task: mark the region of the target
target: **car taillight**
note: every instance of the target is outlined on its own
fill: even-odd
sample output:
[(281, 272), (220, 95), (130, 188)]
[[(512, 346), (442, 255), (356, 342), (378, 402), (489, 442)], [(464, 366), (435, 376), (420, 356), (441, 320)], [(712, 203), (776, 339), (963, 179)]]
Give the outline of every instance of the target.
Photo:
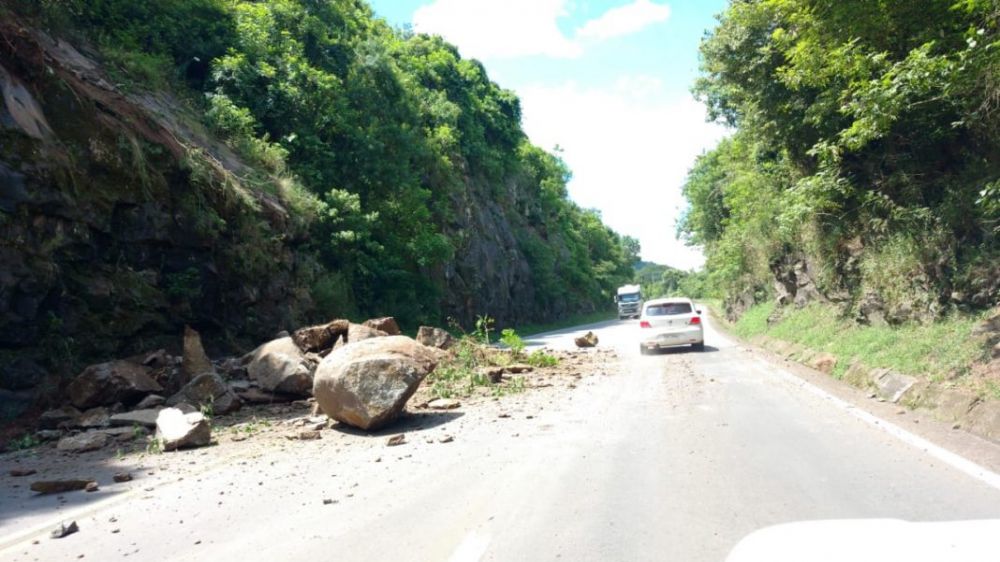
[(701, 318), (697, 316), (691, 318), (689, 324), (692, 325), (697, 325), (701, 323)]
[(649, 321), (640, 321), (640, 328), (650, 328), (652, 327)]

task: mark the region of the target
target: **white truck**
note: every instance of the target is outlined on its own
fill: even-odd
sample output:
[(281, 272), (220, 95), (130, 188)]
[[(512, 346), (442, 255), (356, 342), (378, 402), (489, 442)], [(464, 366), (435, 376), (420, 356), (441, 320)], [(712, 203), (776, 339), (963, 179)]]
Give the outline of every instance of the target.
[(637, 318), (640, 316), (643, 302), (640, 285), (635, 284), (631, 285), (624, 285), (618, 288), (615, 297), (615, 301), (617, 304), (619, 320), (631, 317)]

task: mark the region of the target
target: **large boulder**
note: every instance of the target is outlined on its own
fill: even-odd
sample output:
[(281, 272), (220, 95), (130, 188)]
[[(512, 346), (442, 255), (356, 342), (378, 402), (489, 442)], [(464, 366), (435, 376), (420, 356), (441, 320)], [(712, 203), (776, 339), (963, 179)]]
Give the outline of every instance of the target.
[(306, 396), (311, 392), (313, 384), (313, 365), (307, 359), (303, 352), (290, 336), (273, 340), (264, 344), (252, 352), (247, 369), (250, 379), (257, 382), (263, 391)]
[(421, 326), (418, 330), (416, 340), (420, 343), (426, 346), (433, 347), (446, 350), (453, 346), (455, 341), (451, 334), (440, 328), (425, 326)]
[(242, 405), (242, 401), (224, 380), (218, 375), (214, 373), (205, 373), (198, 376), (184, 387), (176, 394), (170, 397), (166, 402), (168, 406), (175, 406), (181, 403), (187, 403), (200, 406), (210, 405), (213, 414), (223, 415), (239, 409)]
[(394, 317), (383, 317), (366, 320), (363, 325), (385, 333), (388, 335), (400, 335), (401, 331)]
[(390, 335), (386, 332), (363, 324), (358, 324), (350, 323), (347, 341), (353, 343), (377, 337), (384, 337)]
[(303, 328), (296, 330), (292, 337), (296, 345), (304, 352), (320, 352), (332, 349), (339, 338), (347, 339), (350, 322), (343, 319), (337, 319), (326, 324)]
[(200, 375), (207, 373), (215, 373), (214, 367), (204, 350), (202, 342), (199, 333), (188, 326), (185, 326), (183, 342), (183, 354), (181, 366), (181, 372), (185, 383), (191, 381)]
[(208, 420), (199, 412), (185, 414), (177, 408), (167, 408), (159, 412), (156, 422), (157, 431), (156, 436), (162, 443), (164, 452), (178, 449), (205, 446), (211, 443), (211, 427)]
[(149, 393), (162, 391), (162, 387), (150, 377), (147, 367), (128, 361), (113, 361), (88, 367), (67, 386), (67, 393), (73, 405), (81, 409), (85, 409), (117, 403), (133, 404)]
[(321, 410), (333, 419), (366, 430), (374, 430), (389, 424), (397, 418), (422, 381), (438, 365), (439, 353), (405, 336), (386, 336), (352, 343), (333, 352), (322, 361), (316, 371), (313, 393)]

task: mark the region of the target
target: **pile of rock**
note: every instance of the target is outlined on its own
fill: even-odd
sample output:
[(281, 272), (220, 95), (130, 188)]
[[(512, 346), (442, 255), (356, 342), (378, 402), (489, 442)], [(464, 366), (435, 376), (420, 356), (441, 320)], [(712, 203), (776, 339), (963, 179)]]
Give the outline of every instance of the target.
[(294, 401), (316, 395), (318, 406), (333, 419), (367, 430), (383, 426), (396, 419), (423, 379), (434, 369), (453, 340), (445, 330), (421, 326), (417, 341), (402, 335), (394, 318), (385, 316), (357, 324), (341, 319), (283, 334), (243, 356), (212, 362), (206, 354), (199, 334), (189, 327), (184, 330), (182, 357), (171, 356), (164, 349), (142, 356), (90, 366), (74, 379), (67, 388), (69, 404), (43, 413), (37, 437), (44, 440), (59, 440), (58, 449), (69, 452), (92, 451), (123, 440), (133, 439), (155, 429), (165, 450), (204, 445), (212, 439), (208, 417), (229, 414), (248, 404), (268, 404)]

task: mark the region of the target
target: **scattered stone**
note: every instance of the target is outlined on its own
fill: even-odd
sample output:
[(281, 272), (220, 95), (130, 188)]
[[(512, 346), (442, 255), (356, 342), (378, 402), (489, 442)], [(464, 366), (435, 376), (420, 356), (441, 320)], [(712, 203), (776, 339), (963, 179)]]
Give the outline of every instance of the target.
[(135, 403), (147, 394), (162, 391), (162, 387), (149, 376), (149, 370), (142, 365), (127, 361), (113, 361), (89, 366), (67, 386), (67, 393), (73, 405), (81, 409), (87, 409), (103, 405), (109, 405), (119, 402), (126, 404)]
[(268, 392), (281, 393), (298, 396), (308, 396), (313, 386), (312, 366), (308, 362), (303, 352), (290, 336), (265, 343), (252, 352), (247, 370), (251, 380), (256, 381), (262, 390)]
[(170, 451), (178, 449), (204, 446), (211, 443), (211, 428), (208, 420), (199, 412), (186, 414), (176, 408), (167, 408), (160, 411), (157, 420), (157, 438), (162, 441), (164, 451)]
[(961, 424), (956, 422), (956, 423), (953, 424), (951, 428), (954, 430), (957, 430), (962, 428)]
[(116, 473), (113, 477), (113, 481), (117, 483), (123, 483), (128, 482), (133, 480), (133, 476), (129, 473)]
[(179, 392), (167, 400), (167, 406), (173, 406), (183, 402), (201, 405), (210, 405), (213, 415), (224, 415), (240, 409), (242, 405), (242, 401), (220, 376), (214, 372), (199, 375), (182, 388)]
[(21, 477), (33, 475), (38, 472), (34, 469), (13, 469), (9, 471), (10, 476), (15, 477)]
[(87, 492), (90, 493), (99, 491), (99, 486), (97, 482), (95, 481), (90, 481), (92, 482), (88, 482), (84, 489), (86, 493)]
[(504, 372), (512, 374), (516, 374), (532, 372), (535, 369), (532, 366), (524, 364), (515, 364), (504, 367)]
[(388, 446), (396, 446), (404, 444), (406, 442), (406, 438), (405, 434), (399, 434), (390, 437), (387, 439), (386, 444)]
[(585, 335), (575, 338), (574, 341), (575, 345), (580, 348), (590, 348), (594, 347), (598, 345), (599, 341), (598, 337), (592, 331), (588, 331)]
[(389, 424), (399, 416), (408, 400), (423, 380), (437, 365), (439, 354), (405, 336), (387, 336), (352, 343), (334, 351), (321, 362), (316, 372), (313, 392), (321, 410), (331, 418), (365, 430), (373, 430)]
[(137, 425), (153, 429), (156, 425), (156, 420), (160, 410), (158, 409), (143, 409), (117, 414), (110, 417), (110, 425), (113, 427), (131, 427)]
[(41, 494), (55, 494), (64, 493), (72, 491), (84, 490), (92, 480), (85, 480), (72, 479), (68, 480), (42, 481), (33, 482), (30, 487), (31, 491)]
[(63, 452), (80, 453), (97, 450), (107, 445), (110, 439), (107, 434), (99, 431), (90, 431), (61, 438), (57, 445), (57, 449)]
[(427, 404), (427, 408), (439, 410), (448, 410), (458, 408), (462, 405), (459, 400), (447, 398), (440, 398), (431, 401)]
[(893, 372), (888, 369), (873, 369), (869, 375), (870, 379), (880, 397), (886, 401), (896, 403), (916, 384), (917, 379), (913, 377)]
[(401, 335), (401, 331), (394, 317), (383, 317), (366, 320), (363, 324), (365, 326), (383, 332), (387, 335)]
[(57, 527), (51, 531), (50, 536), (53, 539), (60, 539), (79, 531), (79, 528), (76, 521), (73, 521), (67, 525), (66, 523), (61, 523), (59, 527)]
[(56, 429), (66, 423), (71, 423), (78, 418), (81, 414), (80, 410), (70, 405), (66, 405), (56, 409), (46, 411), (39, 417), (39, 426), (44, 429)]
[(204, 350), (200, 334), (189, 326), (185, 326), (183, 340), (183, 353), (181, 366), (182, 380), (186, 383), (193, 380), (201, 375), (208, 373), (214, 374), (215, 370), (213, 365)]
[(416, 340), (420, 343), (426, 346), (433, 347), (444, 350), (451, 348), (455, 342), (454, 338), (447, 331), (440, 328), (425, 326), (421, 326), (418, 330)]
[(107, 407), (97, 407), (84, 412), (73, 422), (75, 426), (83, 428), (98, 428), (107, 427), (110, 422), (110, 415)]
[(156, 408), (163, 406), (166, 401), (165, 397), (157, 394), (152, 394), (142, 399), (135, 407), (136, 410), (144, 410)]
[(499, 384), (502, 380), (504, 369), (503, 367), (488, 366), (482, 367), (478, 370), (480, 376), (488, 379), (493, 384)]
[(828, 375), (832, 373), (838, 361), (837, 357), (829, 353), (818, 353), (810, 362), (811, 367)]
[(334, 500), (329, 498), (325, 498), (324, 500), (323, 498), (323, 505), (330, 505), (334, 503)]
[(320, 352), (332, 349), (339, 339), (347, 339), (350, 321), (342, 319), (336, 319), (326, 324), (297, 329), (292, 336), (294, 342), (303, 352)]
[(321, 432), (316, 430), (304, 430), (297, 433), (299, 434), (287, 436), (289, 439), (296, 440), (316, 440), (321, 439)]
[(450, 443), (454, 441), (454, 437), (450, 435), (444, 435), (438, 439), (438, 442), (443, 444), (446, 443)]

